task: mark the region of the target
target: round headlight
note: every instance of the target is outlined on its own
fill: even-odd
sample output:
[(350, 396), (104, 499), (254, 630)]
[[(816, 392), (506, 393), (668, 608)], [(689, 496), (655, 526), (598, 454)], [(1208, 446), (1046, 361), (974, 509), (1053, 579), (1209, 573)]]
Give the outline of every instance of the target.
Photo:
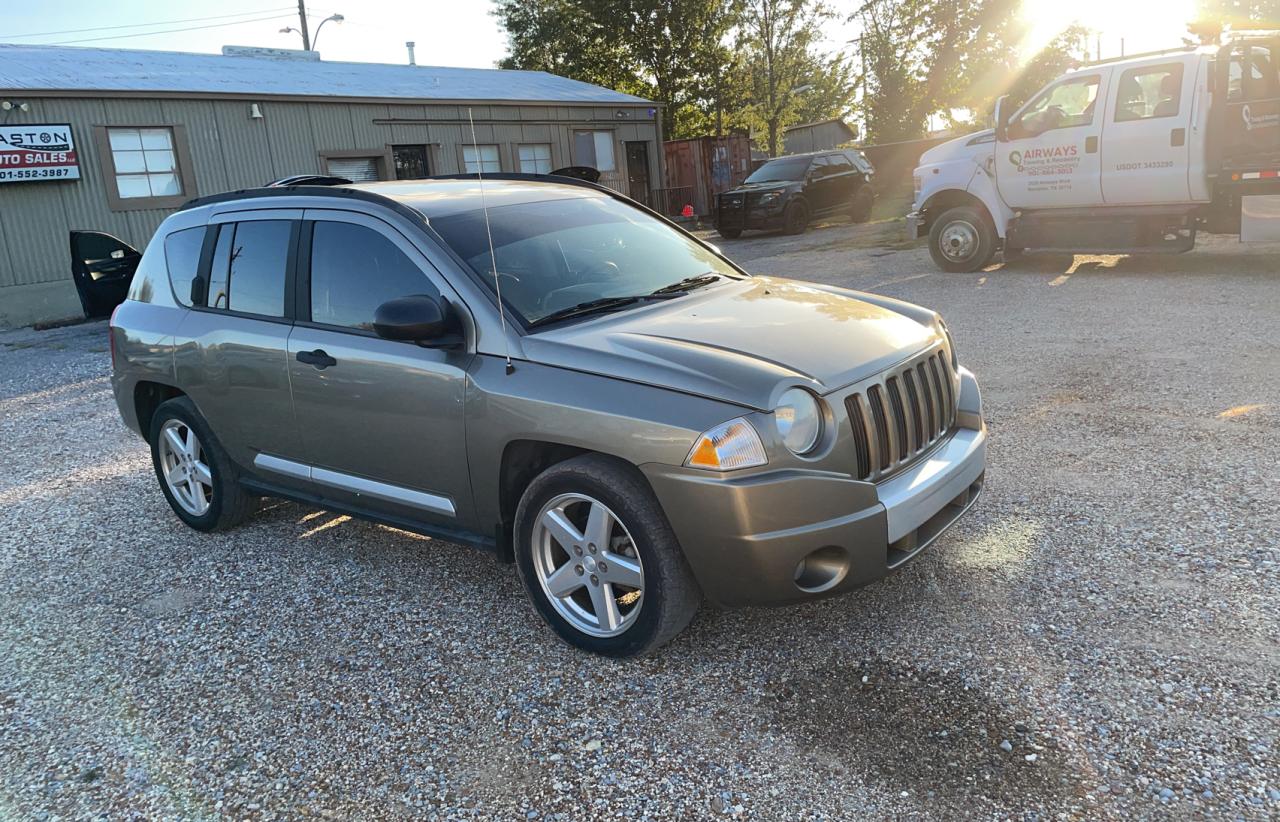
[(792, 452), (798, 455), (806, 454), (816, 446), (822, 430), (822, 416), (817, 400), (813, 395), (801, 388), (793, 388), (786, 391), (781, 397), (777, 406), (774, 410), (774, 417), (779, 434), (785, 446)]

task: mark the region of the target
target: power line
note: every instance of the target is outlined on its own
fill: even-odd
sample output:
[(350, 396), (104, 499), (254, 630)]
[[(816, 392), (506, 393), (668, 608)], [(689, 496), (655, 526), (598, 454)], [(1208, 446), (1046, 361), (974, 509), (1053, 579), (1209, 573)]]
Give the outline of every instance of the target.
[(219, 15), (204, 17), (131, 24), (85, 28), (81, 29), (20, 34), (0, 35), (0, 40), (8, 40), (18, 38), (38, 37), (91, 32), (104, 31), (165, 25), (171, 25), (237, 17), (291, 10), (291, 6), (266, 9), (260, 9), (232, 14)]
[(224, 23), (144, 32), (55, 42), (35, 45), (70, 45), (82, 43), (121, 39), (190, 31), (226, 27), (251, 23), (292, 18), (296, 15), (285, 14)]

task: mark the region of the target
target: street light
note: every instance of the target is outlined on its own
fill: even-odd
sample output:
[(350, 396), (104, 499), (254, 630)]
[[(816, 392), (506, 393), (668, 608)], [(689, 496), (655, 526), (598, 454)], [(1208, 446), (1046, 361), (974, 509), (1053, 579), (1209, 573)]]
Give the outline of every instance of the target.
[(312, 38), (312, 48), (316, 49), (319, 34), (324, 24), (332, 20), (337, 23), (342, 23), (345, 19), (343, 15), (339, 13), (335, 13), (321, 21), (319, 25), (316, 28), (315, 33)]
[[(318, 39), (318, 36), (324, 24), (330, 21), (340, 23), (344, 21), (344, 16), (338, 12), (321, 21), (317, 26), (313, 35), (310, 39), (309, 45), (310, 49), (315, 50)], [(287, 26), (279, 30), (279, 33), (298, 33), (303, 36), (304, 46), (308, 43), (307, 33), (299, 29), (291, 26)]]

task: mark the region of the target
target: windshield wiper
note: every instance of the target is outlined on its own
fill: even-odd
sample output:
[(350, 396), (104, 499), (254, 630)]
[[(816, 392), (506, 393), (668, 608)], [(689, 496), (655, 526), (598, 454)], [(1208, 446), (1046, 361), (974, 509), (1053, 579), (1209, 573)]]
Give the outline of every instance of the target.
[(679, 291), (674, 293), (650, 294), (599, 298), (563, 308), (528, 323), (529, 328), (539, 327), (571, 318), (614, 311), (633, 305), (648, 301), (666, 299), (679, 296)]
[(651, 292), (650, 296), (684, 293), (720, 280), (722, 275), (711, 272), (705, 272), (698, 275), (687, 277), (679, 281), (657, 289)]

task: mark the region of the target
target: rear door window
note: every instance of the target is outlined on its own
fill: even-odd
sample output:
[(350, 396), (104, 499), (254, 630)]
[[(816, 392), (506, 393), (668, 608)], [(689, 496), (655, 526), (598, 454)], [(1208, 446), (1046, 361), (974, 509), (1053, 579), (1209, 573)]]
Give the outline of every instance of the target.
[(201, 226), (171, 233), (165, 238), (164, 246), (167, 269), (171, 285), (176, 299), (181, 305), (191, 306), (192, 284), (198, 274), (201, 254), (207, 227)]
[(263, 220), (224, 224), (220, 226), (210, 273), (207, 305), (211, 308), (270, 317), (285, 317), (285, 287), (289, 264), (289, 254), (292, 242), (293, 222), (288, 220)]
[(1121, 122), (1177, 116), (1179, 112), (1183, 70), (1182, 64), (1169, 64), (1160, 66), (1130, 69), (1122, 74), (1117, 87), (1115, 121)]
[(375, 310), (385, 302), (405, 296), (426, 295), (439, 298), (440, 293), (421, 268), (384, 235), (368, 227), (344, 222), (317, 221), (313, 224), (311, 250), (310, 301), (312, 322), (372, 332)]

